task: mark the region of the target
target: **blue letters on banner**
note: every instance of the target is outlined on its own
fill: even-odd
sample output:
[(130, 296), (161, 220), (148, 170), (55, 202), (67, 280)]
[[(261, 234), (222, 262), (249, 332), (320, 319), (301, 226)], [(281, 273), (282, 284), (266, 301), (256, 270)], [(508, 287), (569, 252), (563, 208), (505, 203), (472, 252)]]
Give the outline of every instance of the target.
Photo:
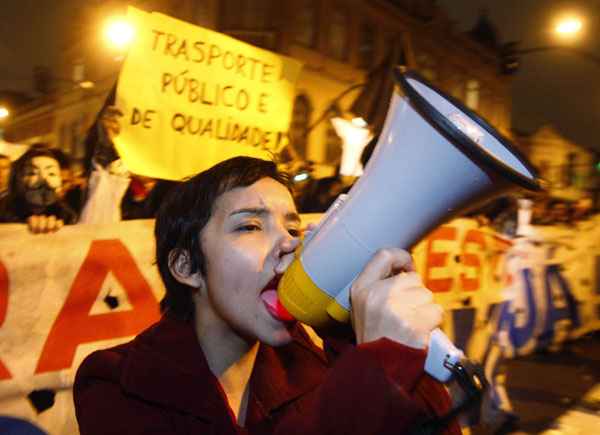
[[(576, 300), (567, 281), (562, 274), (559, 265), (549, 265), (543, 269), (544, 279), (544, 287), (543, 292), (535, 292), (533, 287), (532, 270), (528, 268), (522, 269), (523, 285), (525, 293), (527, 320), (523, 326), (517, 326), (516, 317), (517, 313), (512, 305), (512, 301), (506, 301), (501, 304), (497, 333), (501, 331), (507, 331), (510, 343), (516, 351), (523, 348), (532, 340), (536, 340), (536, 349), (542, 349), (552, 344), (555, 337), (556, 323), (564, 319), (570, 321), (569, 329), (574, 329), (581, 326), (581, 322)], [(536, 294), (543, 294), (544, 301), (536, 301)], [(536, 330), (540, 331), (536, 338)]]

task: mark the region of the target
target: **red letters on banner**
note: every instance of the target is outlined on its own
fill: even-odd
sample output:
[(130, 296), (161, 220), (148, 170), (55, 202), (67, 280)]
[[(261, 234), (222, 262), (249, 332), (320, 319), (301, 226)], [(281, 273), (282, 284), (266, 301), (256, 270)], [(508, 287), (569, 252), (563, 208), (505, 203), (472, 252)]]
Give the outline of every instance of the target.
[(503, 238), (496, 235), (493, 235), (491, 239), (493, 248), (493, 255), (487, 257), (490, 264), (490, 268), (493, 272), (492, 277), (498, 284), (503, 278), (511, 282), (505, 282), (506, 285), (512, 285), (512, 278), (511, 274), (502, 274), (497, 270), (500, 260), (504, 258), (502, 257), (506, 252), (512, 245), (512, 241)]
[(476, 273), (476, 278), (468, 278), (466, 273), (462, 272), (460, 276), (462, 289), (466, 291), (474, 291), (479, 289), (481, 284), (480, 282), (481, 272), (481, 262), (479, 256), (475, 254), (466, 252), (466, 246), (469, 242), (480, 246), (482, 251), (484, 251), (486, 246), (485, 243), (484, 233), (477, 230), (469, 230), (465, 236), (462, 246), (461, 262), (464, 267), (469, 268), (474, 268)]
[[(55, 371), (71, 367), (77, 347), (80, 344), (135, 335), (159, 318), (158, 304), (148, 283), (139, 270), (127, 248), (118, 239), (93, 241), (87, 256), (75, 279), (64, 304), (49, 334), (42, 351), (35, 373)], [(110, 270), (124, 289), (132, 306), (131, 310), (92, 315), (89, 313)]]
[(456, 228), (449, 226), (441, 226), (432, 233), (427, 239), (425, 278), (425, 287), (429, 289), (433, 292), (447, 292), (451, 290), (452, 282), (453, 281), (452, 277), (446, 278), (431, 278), (431, 268), (440, 268), (447, 265), (448, 252), (433, 252), (433, 245), (436, 240), (444, 240), (451, 241), (455, 240), (457, 231)]
[[(0, 262), (0, 326), (1, 328), (6, 317), (7, 310), (8, 306), (8, 298), (9, 282), (7, 270), (2, 262)], [(9, 379), (11, 378), (11, 374), (0, 359), (0, 380)]]

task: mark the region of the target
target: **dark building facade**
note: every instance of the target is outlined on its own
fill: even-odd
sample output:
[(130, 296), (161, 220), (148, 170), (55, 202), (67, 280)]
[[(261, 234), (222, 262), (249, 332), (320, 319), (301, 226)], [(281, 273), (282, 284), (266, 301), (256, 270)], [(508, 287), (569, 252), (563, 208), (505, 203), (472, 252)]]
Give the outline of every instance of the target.
[[(341, 142), (328, 119), (346, 112), (359, 92), (359, 88), (339, 98), (349, 88), (370, 79), (369, 73), (392, 57), (394, 62), (416, 70), (439, 87), (464, 102), (506, 134), (510, 133), (510, 108), (509, 77), (499, 74), (498, 51), (490, 44), (493, 34), (481, 23), (469, 34), (459, 34), (433, 0), (291, 0), (284, 2), (272, 0), (147, 0), (127, 2), (144, 10), (161, 12), (182, 20), (216, 30), (261, 47), (293, 57), (304, 63), (297, 85), (297, 92), (290, 131), (294, 157), (332, 165), (339, 163)], [(103, 46), (97, 34), (90, 35), (90, 29), (97, 29), (105, 17), (126, 11), (125, 1), (86, 1), (73, 12), (75, 25), (68, 35), (60, 70), (55, 74), (72, 79), (55, 88), (50, 104), (45, 102), (46, 112), (52, 113), (50, 125), (44, 121), (44, 131), (34, 130), (36, 108), (19, 114), (6, 129), (9, 140), (20, 142), (43, 140), (67, 151), (77, 160), (83, 157), (81, 145), (83, 133), (93, 120), (105, 96), (116, 80), (122, 57)], [(85, 80), (95, 83), (94, 89), (81, 89), (77, 84)], [(388, 100), (383, 98), (377, 110), (385, 112)]]

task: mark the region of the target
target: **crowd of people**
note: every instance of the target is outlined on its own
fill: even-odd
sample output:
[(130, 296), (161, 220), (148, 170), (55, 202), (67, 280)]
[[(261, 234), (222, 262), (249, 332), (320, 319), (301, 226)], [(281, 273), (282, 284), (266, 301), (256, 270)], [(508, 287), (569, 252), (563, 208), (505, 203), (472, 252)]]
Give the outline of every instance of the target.
[[(87, 154), (83, 173), (74, 173), (69, 157), (59, 149), (49, 147), (44, 144), (34, 144), (18, 159), (12, 163), (8, 156), (0, 154), (0, 223), (26, 223), (33, 233), (53, 232), (65, 225), (77, 223), (104, 223), (125, 220), (154, 218), (166, 194), (177, 182), (157, 179), (128, 172), (124, 167), (111, 140), (119, 133), (121, 112), (113, 106), (107, 105), (88, 133), (86, 141)], [(340, 194), (346, 193), (351, 189), (354, 180), (337, 174), (323, 178), (312, 178), (312, 166), (309, 162), (297, 167), (304, 176), (292, 183), (294, 198), (300, 213), (324, 213)], [(593, 212), (591, 198), (587, 197), (576, 200), (569, 200), (547, 196), (533, 198), (531, 225), (571, 225), (590, 216)], [(516, 236), (518, 201), (517, 196), (505, 196), (488, 202), (467, 215), (477, 219), (481, 224), (490, 226), (500, 233), (510, 236)], [(376, 143), (376, 137), (366, 147), (361, 158), (362, 165), (366, 165)], [(99, 183), (103, 183), (100, 192), (96, 192)]]
[[(2, 189), (0, 195), (0, 223), (27, 223), (33, 233), (43, 233), (56, 231), (63, 226), (79, 222), (90, 197), (89, 183), (90, 177), (82, 174), (73, 174), (69, 160), (61, 151), (40, 143), (32, 145), (19, 159), (11, 163), (9, 158), (0, 156), (0, 180)], [(120, 220), (153, 218), (159, 204), (158, 192), (165, 188), (169, 183), (142, 176), (126, 174), (120, 176), (125, 186), (120, 203)], [(88, 216), (87, 222), (94, 223)]]
[(115, 150), (112, 139), (118, 132), (116, 116), (110, 105), (89, 130), (86, 141), (87, 155), (83, 173), (74, 173), (70, 158), (59, 149), (40, 143), (33, 144), (13, 163), (8, 156), (0, 155), (0, 223), (26, 223), (32, 233), (49, 233), (57, 231), (65, 225), (80, 223), (105, 223), (123, 220), (153, 218), (156, 213), (165, 194), (175, 182), (129, 173), (124, 167)]
[(531, 213), (529, 224), (535, 226), (547, 226), (551, 225), (562, 226), (574, 226), (578, 222), (588, 218), (594, 214), (592, 198), (585, 196), (576, 200), (548, 196), (550, 195), (545, 194), (530, 198), (519, 198), (515, 196), (503, 196), (487, 202), (482, 206), (469, 212), (467, 216), (476, 219), (480, 225), (490, 227), (499, 233), (511, 237), (518, 236), (518, 218), (519, 208), (523, 206), (520, 199), (525, 199)]
[[(0, 155), (0, 223), (26, 223), (33, 233), (47, 233), (57, 231), (64, 225), (79, 223), (105, 223), (126, 220), (154, 218), (166, 194), (177, 182), (130, 173), (123, 165), (114, 147), (113, 140), (119, 133), (122, 114), (116, 107), (109, 105), (113, 98), (111, 94), (106, 105), (88, 132), (86, 140), (86, 155), (83, 172), (75, 174), (68, 156), (59, 149), (50, 147), (42, 143), (33, 144), (21, 157), (11, 164), (9, 157)], [(294, 198), (300, 212), (305, 213), (325, 212), (339, 194), (347, 193), (353, 183), (339, 175), (318, 179), (310, 177), (310, 165), (306, 165), (308, 177), (304, 182), (292, 183)], [(362, 163), (366, 164), (375, 144), (374, 139), (363, 152)]]

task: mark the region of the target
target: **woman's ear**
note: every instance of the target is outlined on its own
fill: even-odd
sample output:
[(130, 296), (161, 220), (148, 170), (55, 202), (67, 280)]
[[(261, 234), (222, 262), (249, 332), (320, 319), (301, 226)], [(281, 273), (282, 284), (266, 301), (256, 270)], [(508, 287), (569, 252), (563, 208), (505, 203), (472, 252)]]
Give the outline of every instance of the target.
[(186, 251), (177, 249), (170, 252), (168, 257), (169, 269), (173, 277), (179, 282), (196, 289), (203, 288), (204, 284), (204, 280), (200, 272), (201, 271), (191, 272), (191, 261), (189, 253)]

